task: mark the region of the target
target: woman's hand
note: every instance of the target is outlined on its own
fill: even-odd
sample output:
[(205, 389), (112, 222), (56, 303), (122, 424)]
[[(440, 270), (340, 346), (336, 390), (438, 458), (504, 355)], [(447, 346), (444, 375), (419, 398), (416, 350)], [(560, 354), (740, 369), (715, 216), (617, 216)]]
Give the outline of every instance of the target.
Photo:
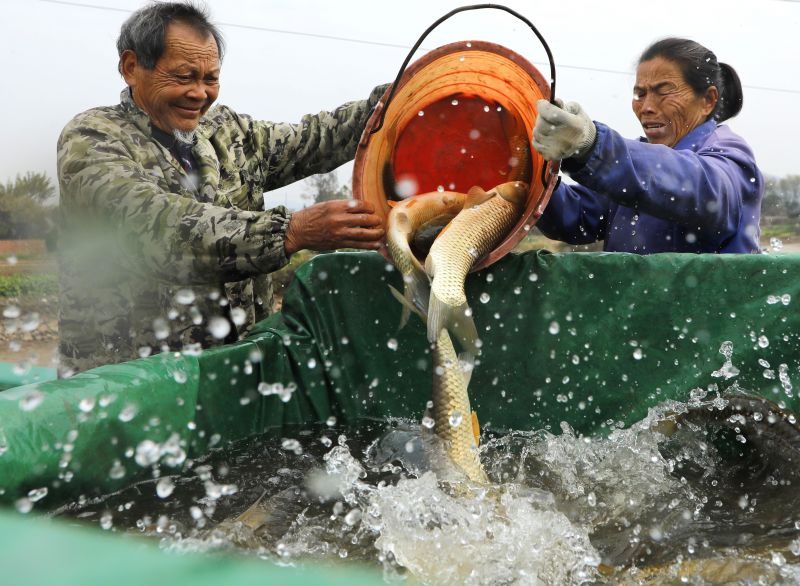
[(538, 114), (533, 133), (533, 146), (547, 160), (559, 160), (568, 158), (585, 159), (588, 155), (595, 141), (596, 135), (596, 129), (592, 120), (576, 102), (570, 102), (565, 105), (557, 99), (557, 106), (541, 98), (537, 103)]

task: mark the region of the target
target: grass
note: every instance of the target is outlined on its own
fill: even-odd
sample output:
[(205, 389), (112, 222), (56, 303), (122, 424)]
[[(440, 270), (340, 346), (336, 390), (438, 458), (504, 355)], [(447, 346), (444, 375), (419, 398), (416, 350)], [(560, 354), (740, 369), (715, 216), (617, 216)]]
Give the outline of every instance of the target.
[(0, 297), (44, 296), (53, 295), (58, 295), (58, 277), (54, 274), (35, 274), (19, 273), (21, 274), (4, 275), (0, 275)]

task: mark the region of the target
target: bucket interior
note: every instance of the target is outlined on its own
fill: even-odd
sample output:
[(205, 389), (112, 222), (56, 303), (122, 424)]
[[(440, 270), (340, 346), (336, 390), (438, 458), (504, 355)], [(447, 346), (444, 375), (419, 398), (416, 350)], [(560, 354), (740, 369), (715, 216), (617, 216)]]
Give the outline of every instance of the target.
[[(516, 245), (538, 218), (552, 191), (552, 182), (542, 183), (544, 159), (529, 146), (536, 117), (536, 100), (550, 97), (550, 87), (535, 67), (522, 57), (502, 46), (480, 41), (452, 43), (428, 53), (407, 69), (387, 107), (382, 127), (375, 133), (384, 105), (377, 109), (367, 126), (356, 154), (353, 181), (354, 196), (371, 202), (385, 219), (390, 208), (386, 201), (439, 190), (466, 192), (475, 185), (487, 190), (507, 181), (526, 181), (530, 186), (526, 206), (517, 224), (499, 246), (475, 266), (475, 270), (491, 264)], [(381, 102), (389, 98), (389, 89)]]

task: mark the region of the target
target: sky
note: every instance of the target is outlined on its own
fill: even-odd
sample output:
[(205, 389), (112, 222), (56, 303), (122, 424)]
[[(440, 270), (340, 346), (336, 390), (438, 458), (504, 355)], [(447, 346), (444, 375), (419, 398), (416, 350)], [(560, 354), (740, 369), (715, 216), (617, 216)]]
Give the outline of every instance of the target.
[[(523, 14), (538, 28), (553, 52), (557, 76), (556, 94), (567, 101), (578, 101), (592, 118), (607, 124), (628, 138), (642, 134), (630, 106), (636, 59), (651, 42), (666, 36), (684, 36), (702, 43), (737, 70), (744, 86), (744, 108), (729, 125), (750, 143), (763, 172), (772, 175), (800, 174), (800, 74), (800, 53), (797, 38), (800, 27), (800, 0), (566, 0), (539, 2), (508, 0), (505, 5)], [(347, 101), (365, 98), (376, 84), (393, 80), (409, 49), (431, 23), (464, 2), (437, 0), (405, 0), (401, 3), (347, 0), (206, 0), (206, 4), (227, 41), (219, 102), (260, 119), (297, 123), (303, 114), (332, 109)], [(123, 20), (145, 2), (137, 0), (0, 0), (0, 49), (4, 71), (0, 110), (4, 113), (0, 182), (30, 171), (45, 172), (56, 181), (56, 142), (62, 128), (75, 114), (95, 106), (116, 104), (124, 84), (117, 72), (116, 38)], [(478, 10), (455, 15), (432, 31), (414, 57), (453, 41), (482, 40), (502, 44), (525, 57), (548, 77), (546, 54), (530, 29), (512, 16), (499, 10)], [(267, 194), (267, 205), (286, 204), (295, 209), (307, 203), (299, 197), (305, 190), (302, 182)], [(337, 171), (342, 184), (351, 178), (351, 163)]]

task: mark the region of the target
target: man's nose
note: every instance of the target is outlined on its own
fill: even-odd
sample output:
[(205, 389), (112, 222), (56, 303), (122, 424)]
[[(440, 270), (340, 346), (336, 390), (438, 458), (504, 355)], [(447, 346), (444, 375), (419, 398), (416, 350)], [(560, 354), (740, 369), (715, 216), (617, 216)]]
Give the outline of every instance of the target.
[(189, 98), (200, 101), (206, 101), (208, 98), (208, 90), (209, 88), (207, 84), (201, 80), (192, 84), (186, 94)]

